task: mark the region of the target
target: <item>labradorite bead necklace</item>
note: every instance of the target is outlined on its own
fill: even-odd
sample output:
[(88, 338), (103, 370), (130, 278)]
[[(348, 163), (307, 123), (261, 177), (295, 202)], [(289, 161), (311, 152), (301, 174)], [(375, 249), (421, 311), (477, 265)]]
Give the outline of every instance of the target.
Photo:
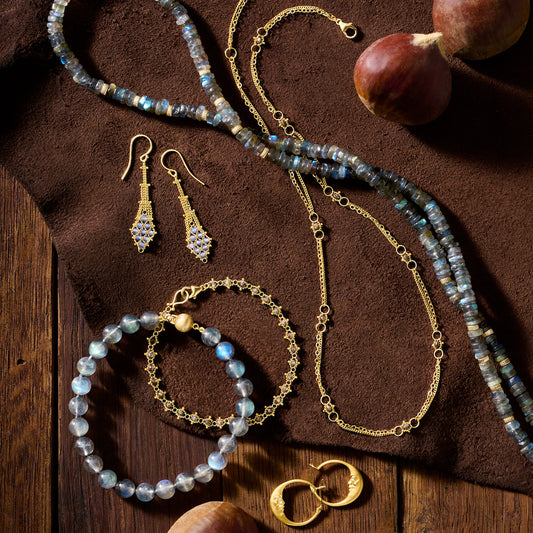
[[(300, 173), (313, 175), (323, 187), (324, 193), (341, 206), (350, 208), (348, 198), (325, 183), (326, 179), (357, 179), (365, 182), (390, 201), (415, 229), (422, 244), (433, 262), (436, 274), (450, 300), (463, 314), (474, 354), (489, 388), (496, 408), (508, 432), (517, 443), (523, 455), (533, 462), (533, 444), (515, 416), (504, 386), (508, 389), (522, 410), (526, 423), (533, 425), (533, 400), (518, 376), (503, 345), (499, 341), (480, 311), (461, 249), (436, 201), (421, 189), (395, 173), (370, 166), (348, 150), (332, 145), (312, 143), (304, 139), (279, 138), (242, 126), (239, 116), (224, 97), (216, 81), (196, 28), (183, 5), (172, 0), (155, 0), (164, 8), (171, 12), (187, 44), (205, 93), (216, 110), (210, 111), (206, 108), (137, 95), (132, 91), (90, 76), (67, 45), (63, 33), (63, 18), (69, 0), (56, 0), (48, 16), (48, 30), (53, 50), (76, 82), (96, 94), (149, 113), (203, 121), (211, 126), (225, 129), (254, 154), (296, 174), (291, 179), (308, 210), (312, 232), (320, 234), (320, 223)], [(232, 43), (238, 20), (247, 0), (240, 0), (231, 22), (226, 55), (233, 70), (237, 53)], [(316, 354), (322, 354), (321, 338), (317, 336)], [(321, 291), (325, 284), (325, 273), (320, 267)], [(238, 89), (242, 89), (241, 77), (235, 77)], [(326, 328), (327, 314), (322, 328)]]
[(155, 312), (146, 312), (139, 318), (130, 314), (123, 317), (118, 325), (108, 325), (103, 330), (102, 340), (94, 340), (89, 347), (89, 355), (81, 358), (77, 364), (78, 375), (72, 380), (72, 389), (75, 395), (69, 402), (69, 410), (74, 416), (69, 425), (69, 430), (77, 439), (73, 448), (84, 457), (83, 466), (85, 470), (98, 476), (98, 484), (106, 489), (114, 489), (123, 498), (128, 498), (134, 495), (142, 502), (152, 501), (155, 495), (165, 500), (174, 496), (176, 490), (186, 493), (192, 490), (197, 482), (202, 484), (207, 483), (214, 477), (214, 472), (222, 470), (227, 466), (227, 455), (233, 453), (237, 448), (237, 437), (243, 437), (248, 431), (248, 418), (255, 410), (253, 401), (249, 398), (253, 390), (253, 383), (244, 376), (245, 368), (242, 362), (234, 358), (235, 351), (232, 344), (222, 340), (219, 330), (213, 327), (204, 328), (194, 323), (189, 314), (181, 314), (174, 318), (173, 322), (178, 331), (185, 332), (195, 329), (201, 331), (201, 339), (204, 344), (214, 347), (218, 359), (226, 363), (226, 374), (234, 380), (234, 392), (239, 398), (235, 405), (237, 416), (232, 416), (229, 422), (229, 433), (221, 436), (218, 440), (218, 450), (211, 453), (206, 463), (196, 466), (192, 474), (185, 472), (179, 473), (174, 482), (164, 478), (155, 485), (144, 482), (137, 485), (129, 479), (118, 480), (117, 474), (112, 470), (104, 469), (103, 460), (97, 455), (93, 453), (95, 448), (92, 440), (86, 436), (89, 430), (89, 424), (83, 416), (88, 412), (89, 406), (87, 396), (91, 389), (90, 377), (96, 372), (96, 363), (107, 356), (108, 346), (119, 342), (124, 334), (134, 334), (142, 327), (147, 330), (157, 330), (164, 318)]

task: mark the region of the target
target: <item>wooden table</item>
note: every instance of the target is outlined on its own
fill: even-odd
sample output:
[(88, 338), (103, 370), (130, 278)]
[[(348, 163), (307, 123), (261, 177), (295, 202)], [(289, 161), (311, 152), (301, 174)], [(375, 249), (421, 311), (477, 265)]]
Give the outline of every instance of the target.
[[(204, 501), (224, 499), (243, 508), (258, 520), (262, 532), (279, 532), (291, 530), (271, 516), (268, 497), (275, 486), (288, 479), (311, 476), (308, 465), (336, 457), (351, 463), (364, 473), (365, 488), (361, 497), (351, 507), (328, 510), (304, 531), (315, 532), (533, 532), (533, 507), (531, 497), (466, 483), (395, 460), (347, 450), (288, 446), (244, 440), (222, 475), (200, 491), (149, 504), (122, 500), (112, 491), (101, 490), (94, 477), (81, 469), (81, 459), (73, 450), (73, 437), (68, 433), (70, 386), (76, 363), (92, 339), (61, 264), (57, 260), (48, 229), (26, 193), (3, 172), (0, 177), (2, 212), (2, 250), (1, 325), (2, 337), (0, 393), (1, 424), (0, 532), (124, 532), (164, 533), (184, 511)], [(108, 371), (94, 386), (90, 397), (97, 397), (93, 426), (104, 462), (137, 478), (157, 480), (183, 468), (203, 462), (213, 448), (213, 441), (192, 436), (165, 425), (132, 404), (119, 377)], [(311, 515), (316, 505), (308, 491), (288, 492), (287, 512), (299, 520)], [(346, 493), (346, 469), (329, 471), (326, 480), (331, 499)]]

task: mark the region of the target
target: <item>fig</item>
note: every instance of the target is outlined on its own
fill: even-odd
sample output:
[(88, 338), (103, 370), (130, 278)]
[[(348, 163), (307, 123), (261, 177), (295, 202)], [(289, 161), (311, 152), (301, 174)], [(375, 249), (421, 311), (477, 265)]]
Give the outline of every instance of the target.
[(366, 49), (357, 60), (354, 71), (354, 82), (359, 97), (363, 103), (372, 113), (385, 119), (407, 125), (418, 125), (427, 123), (435, 119), (445, 111), (451, 96), (451, 73), (442, 44), (442, 34), (437, 32), (428, 35), (399, 33), (390, 35), (375, 42)]
[(253, 519), (240, 508), (230, 503), (218, 501), (210, 501), (192, 508), (184, 514), (173, 524), (168, 533), (259, 533), (256, 525)]
[(517, 42), (525, 28), (529, 17), (530, 5), (530, 0), (434, 0), (433, 7), (433, 21), (435, 30), (443, 33), (443, 42), (445, 50), (450, 54), (466, 59), (478, 60), (488, 58), (500, 53), (507, 49)]

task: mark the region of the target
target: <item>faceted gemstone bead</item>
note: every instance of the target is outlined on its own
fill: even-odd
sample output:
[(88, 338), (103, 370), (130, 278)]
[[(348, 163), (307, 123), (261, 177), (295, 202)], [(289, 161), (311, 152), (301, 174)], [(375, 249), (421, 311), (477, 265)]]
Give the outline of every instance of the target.
[(148, 311), (142, 314), (140, 318), (140, 324), (144, 329), (149, 330), (154, 330), (159, 323), (159, 316), (157, 313)]
[(234, 391), (238, 396), (247, 397), (251, 395), (253, 391), (253, 384), (249, 379), (245, 378), (239, 378), (234, 385)]
[(207, 464), (200, 464), (195, 468), (194, 473), (194, 479), (201, 483), (207, 483), (211, 481), (214, 475), (214, 472), (211, 467)]
[(83, 456), (87, 456), (93, 453), (94, 449), (94, 445), (93, 441), (89, 438), (85, 437), (81, 437), (76, 440), (74, 445), (74, 449), (75, 449), (77, 453)]
[(137, 486), (135, 492), (137, 497), (140, 501), (144, 502), (148, 502), (154, 499), (155, 492), (154, 487), (148, 483), (142, 483)]
[(103, 466), (103, 460), (99, 456), (95, 455), (90, 455), (85, 458), (83, 464), (83, 468), (87, 471), (91, 473), (98, 473), (102, 470)]
[(211, 468), (215, 470), (219, 471), (223, 469), (227, 466), (227, 459), (223, 453), (219, 452), (212, 452), (208, 458), (208, 463)]
[(176, 478), (175, 482), (175, 486), (179, 491), (184, 492), (189, 492), (194, 488), (195, 482), (194, 478), (191, 474), (187, 473), (180, 473)]
[(118, 482), (115, 487), (115, 490), (120, 497), (125, 498), (130, 498), (135, 492), (135, 484), (130, 479), (126, 479)]
[(243, 362), (239, 360), (229, 360), (226, 365), (226, 372), (229, 377), (234, 378), (241, 378), (245, 371), (245, 366)]
[(82, 376), (90, 376), (94, 374), (96, 370), (96, 362), (91, 358), (87, 357), (83, 357), (78, 361), (77, 365), (77, 369)]
[(246, 418), (243, 417), (239, 418), (235, 418), (230, 421), (229, 425), (229, 429), (232, 434), (237, 437), (240, 437), (244, 435), (248, 432), (249, 426), (248, 422), (247, 422)]
[(88, 410), (88, 404), (85, 398), (80, 396), (76, 396), (70, 400), (69, 405), (69, 411), (74, 415), (78, 417), (84, 415)]
[(89, 354), (95, 359), (100, 359), (106, 356), (108, 352), (108, 348), (106, 344), (102, 341), (93, 341), (89, 346)]
[(251, 416), (254, 412), (255, 408), (254, 402), (247, 398), (241, 398), (236, 404), (236, 410), (237, 414), (241, 417), (247, 417)]
[(201, 338), (202, 342), (208, 346), (216, 346), (220, 342), (221, 338), (221, 334), (219, 330), (213, 327), (208, 327), (210, 328), (205, 328), (201, 334)]
[(102, 470), (98, 476), (98, 482), (101, 487), (108, 489), (115, 487), (117, 483), (117, 476), (115, 472), (111, 470)]
[(109, 325), (104, 328), (103, 333), (103, 341), (108, 344), (112, 344), (116, 343), (120, 341), (122, 337), (122, 331), (119, 326), (115, 325)]
[(129, 314), (123, 317), (120, 322), (120, 327), (124, 333), (132, 334), (138, 331), (140, 327), (140, 321), (135, 315)]
[(237, 441), (233, 435), (222, 435), (218, 440), (218, 446), (221, 453), (228, 454), (233, 453), (237, 448)]
[(69, 431), (75, 436), (79, 437), (85, 435), (89, 429), (89, 424), (84, 418), (78, 417), (71, 420), (69, 424)]
[(170, 499), (175, 493), (175, 488), (173, 483), (169, 479), (164, 479), (157, 483), (155, 488), (155, 492), (159, 498), (164, 499)]
[(216, 354), (219, 359), (223, 361), (227, 361), (231, 359), (235, 352), (234, 347), (230, 342), (224, 341), (226, 342), (220, 342), (216, 347)]
[(91, 387), (91, 383), (89, 379), (82, 376), (78, 376), (72, 380), (72, 389), (75, 394), (80, 395), (85, 395), (90, 391)]

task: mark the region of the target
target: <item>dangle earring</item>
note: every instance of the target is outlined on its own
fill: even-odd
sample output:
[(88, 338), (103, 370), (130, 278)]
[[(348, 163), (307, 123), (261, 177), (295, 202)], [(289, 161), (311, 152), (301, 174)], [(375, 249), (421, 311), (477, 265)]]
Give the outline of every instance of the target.
[(139, 202), (139, 206), (135, 220), (130, 230), (135, 245), (140, 253), (144, 252), (156, 234), (155, 226), (153, 221), (152, 206), (149, 196), (149, 189), (150, 185), (147, 180), (147, 173), (148, 167), (146, 163), (153, 148), (152, 140), (144, 134), (138, 134), (131, 139), (130, 144), (130, 149), (129, 162), (127, 167), (121, 178), (124, 181), (132, 165), (133, 147), (135, 140), (141, 137), (147, 139), (150, 144), (148, 151), (140, 156), (141, 165), (140, 168), (142, 172), (143, 180), (140, 185), (141, 191), (141, 198)]
[(166, 166), (164, 162), (165, 156), (170, 153), (174, 153), (178, 154), (187, 172), (196, 180), (204, 186), (207, 186), (193, 174), (187, 165), (183, 156), (180, 152), (174, 149), (169, 149), (162, 154), (161, 159), (161, 164), (167, 171), (170, 176), (174, 178), (174, 183), (177, 187), (179, 192), (179, 199), (183, 208), (186, 230), (186, 244), (191, 253), (203, 263), (207, 263), (209, 253), (212, 241), (203, 228), (200, 223), (194, 209), (192, 209), (187, 196), (184, 192), (177, 171)]

